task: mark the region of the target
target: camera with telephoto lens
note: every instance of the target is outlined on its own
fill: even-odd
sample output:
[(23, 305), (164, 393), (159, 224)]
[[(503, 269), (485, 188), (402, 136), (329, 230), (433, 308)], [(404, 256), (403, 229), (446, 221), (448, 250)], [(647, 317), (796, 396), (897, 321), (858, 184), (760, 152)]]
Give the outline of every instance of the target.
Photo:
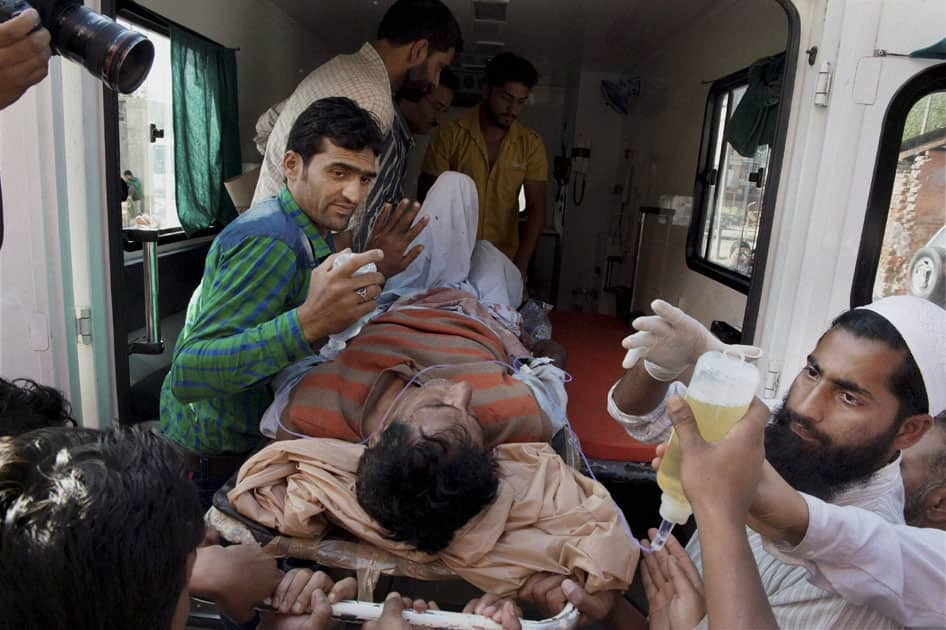
[(80, 0), (0, 0), (0, 22), (6, 21), (31, 8), (35, 8), (40, 17), (41, 25), (50, 32), (52, 51), (80, 64), (111, 88), (127, 94), (138, 88), (148, 75), (154, 58), (154, 46), (147, 38), (84, 6)]

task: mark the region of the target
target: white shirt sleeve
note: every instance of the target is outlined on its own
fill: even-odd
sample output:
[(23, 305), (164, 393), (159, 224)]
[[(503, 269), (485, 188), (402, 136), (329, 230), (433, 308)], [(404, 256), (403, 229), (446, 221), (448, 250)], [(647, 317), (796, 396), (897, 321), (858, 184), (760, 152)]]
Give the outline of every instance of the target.
[(267, 143), (270, 136), (286, 101), (283, 100), (271, 107), (258, 118), (255, 128), (256, 134), (254, 141), (257, 149), (261, 156), (265, 156)]
[(833, 505), (802, 493), (808, 505), (809, 525), (804, 539), (795, 549), (777, 545), (780, 554), (805, 566), (811, 574), (809, 580), (812, 584), (841, 596), (849, 602), (867, 605), (899, 623), (913, 627), (946, 628), (946, 531), (893, 524), (874, 513), (857, 507)]
[(672, 426), (665, 405), (667, 398), (672, 395), (685, 396), (687, 386), (675, 380), (669, 387), (665, 397), (653, 411), (641, 416), (627, 414), (620, 410), (614, 401), (613, 395), (617, 382), (608, 392), (607, 404), (608, 412), (614, 420), (623, 426), (628, 434), (634, 439), (644, 443), (660, 443), (669, 439)]

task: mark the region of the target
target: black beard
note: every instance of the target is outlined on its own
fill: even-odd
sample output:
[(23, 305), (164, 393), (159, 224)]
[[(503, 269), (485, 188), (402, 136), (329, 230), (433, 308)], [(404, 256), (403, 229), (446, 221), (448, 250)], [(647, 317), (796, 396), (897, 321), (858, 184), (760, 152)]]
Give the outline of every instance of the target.
[[(825, 501), (830, 501), (841, 492), (864, 481), (888, 462), (892, 442), (899, 428), (900, 422), (894, 422), (890, 431), (865, 444), (847, 447), (832, 446), (831, 439), (819, 431), (809, 419), (794, 412), (787, 408), (787, 399), (775, 413), (765, 432), (765, 450), (766, 458), (780, 475), (796, 490), (819, 498)], [(813, 445), (801, 439), (789, 427), (792, 422), (798, 423), (817, 438), (819, 444)]]
[(429, 91), (429, 85), (422, 81), (412, 81), (407, 79), (397, 93), (397, 99), (404, 99), (416, 103), (420, 101)]
[(490, 122), (490, 123), (499, 128), (507, 130), (509, 129), (511, 125), (505, 122), (500, 120), (499, 118), (494, 112), (487, 102), (485, 109), (487, 118)]

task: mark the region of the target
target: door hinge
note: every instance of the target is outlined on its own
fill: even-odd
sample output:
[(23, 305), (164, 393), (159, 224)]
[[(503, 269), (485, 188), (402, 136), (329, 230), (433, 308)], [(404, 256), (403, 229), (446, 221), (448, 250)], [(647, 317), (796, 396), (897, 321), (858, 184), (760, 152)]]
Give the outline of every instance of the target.
[(825, 60), (822, 64), (818, 74), (814, 102), (816, 106), (827, 107), (831, 87), (832, 75), (831, 63)]
[(773, 399), (777, 396), (780, 378), (780, 371), (778, 363), (774, 361), (775, 365), (770, 365), (767, 370), (765, 376), (763, 390), (763, 398), (769, 399)]
[(76, 318), (76, 324), (77, 342), (86, 345), (92, 345), (92, 328), (91, 309), (88, 307), (77, 309)]

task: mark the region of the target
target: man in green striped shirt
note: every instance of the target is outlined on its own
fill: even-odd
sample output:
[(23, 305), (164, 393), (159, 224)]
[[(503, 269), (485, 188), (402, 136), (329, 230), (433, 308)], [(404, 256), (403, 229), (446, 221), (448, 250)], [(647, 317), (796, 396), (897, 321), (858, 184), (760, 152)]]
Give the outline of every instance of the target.
[(387, 240), (383, 248), (363, 252), (333, 270), (333, 231), (343, 230), (376, 175), (375, 161), (384, 141), (374, 117), (347, 98), (330, 98), (316, 101), (299, 116), (290, 133), (283, 163), (286, 181), (278, 196), (261, 201), (226, 227), (217, 237), (208, 254), (202, 281), (193, 295), (161, 396), (162, 431), (178, 445), (197, 482), (210, 476), (222, 483), (241, 457), (255, 448), (261, 440), (257, 424), (272, 398), (268, 380), (288, 365), (316, 351), (327, 336), (341, 331), (374, 309), (385, 278), (381, 273), (351, 274), (366, 263), (380, 263), (386, 251), (405, 266), (410, 261), (402, 254), (417, 232), (413, 227)]

